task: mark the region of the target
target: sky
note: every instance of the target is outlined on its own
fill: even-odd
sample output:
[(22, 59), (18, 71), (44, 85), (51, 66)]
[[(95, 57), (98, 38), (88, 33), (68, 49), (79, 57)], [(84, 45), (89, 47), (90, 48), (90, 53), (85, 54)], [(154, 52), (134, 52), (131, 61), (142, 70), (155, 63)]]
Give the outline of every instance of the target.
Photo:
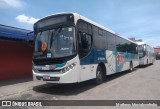
[(0, 24), (16, 27), (25, 29), (29, 30), (33, 30), (33, 24), (38, 20), (46, 16), (57, 13), (66, 12), (75, 12), (84, 16), (88, 18), (93, 21), (98, 23), (121, 35), (126, 38), (130, 38), (133, 37), (137, 39), (141, 39), (153, 47), (160, 46), (160, 0), (0, 0)]

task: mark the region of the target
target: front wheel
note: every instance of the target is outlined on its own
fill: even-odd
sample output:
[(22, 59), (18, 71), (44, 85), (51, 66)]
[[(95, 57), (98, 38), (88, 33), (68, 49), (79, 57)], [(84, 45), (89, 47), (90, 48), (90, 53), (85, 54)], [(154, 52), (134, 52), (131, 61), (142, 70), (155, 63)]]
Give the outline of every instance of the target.
[(97, 69), (95, 82), (96, 84), (100, 84), (103, 83), (105, 76), (103, 70), (104, 69), (100, 66), (99, 65)]
[(133, 65), (131, 61), (130, 63), (130, 67), (129, 71), (132, 72), (133, 70)]

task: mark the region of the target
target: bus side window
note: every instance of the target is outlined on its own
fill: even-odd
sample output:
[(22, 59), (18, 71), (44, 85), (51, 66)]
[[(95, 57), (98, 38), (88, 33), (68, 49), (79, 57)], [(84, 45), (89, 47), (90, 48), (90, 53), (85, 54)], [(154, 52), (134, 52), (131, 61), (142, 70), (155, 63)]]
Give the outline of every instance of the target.
[(79, 51), (83, 50), (82, 49), (81, 37), (81, 33), (79, 31), (78, 35), (78, 39)]
[(79, 46), (79, 50), (80, 58), (81, 58), (87, 55), (89, 52), (91, 48), (91, 44), (92, 46), (91, 41), (91, 35), (85, 34), (87, 33), (79, 32), (78, 34), (78, 38), (79, 42), (78, 40)]
[(92, 45), (92, 25), (82, 20), (79, 20), (77, 24), (78, 38), (78, 42), (79, 52), (78, 50), (79, 54), (79, 57), (82, 58), (86, 56), (90, 52)]

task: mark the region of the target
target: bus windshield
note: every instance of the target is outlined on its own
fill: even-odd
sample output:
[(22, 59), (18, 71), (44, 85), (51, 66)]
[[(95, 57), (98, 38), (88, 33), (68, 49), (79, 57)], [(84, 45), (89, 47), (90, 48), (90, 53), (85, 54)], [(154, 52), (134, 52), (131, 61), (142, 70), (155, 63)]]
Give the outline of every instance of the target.
[(75, 54), (76, 50), (75, 35), (75, 28), (72, 26), (68, 27), (61, 27), (48, 30), (38, 32), (36, 35), (35, 46), (35, 51), (34, 56), (35, 60), (37, 57), (38, 59), (43, 58), (58, 58), (63, 57), (70, 56), (74, 54)]
[(139, 58), (143, 58), (145, 55), (145, 45), (139, 45)]

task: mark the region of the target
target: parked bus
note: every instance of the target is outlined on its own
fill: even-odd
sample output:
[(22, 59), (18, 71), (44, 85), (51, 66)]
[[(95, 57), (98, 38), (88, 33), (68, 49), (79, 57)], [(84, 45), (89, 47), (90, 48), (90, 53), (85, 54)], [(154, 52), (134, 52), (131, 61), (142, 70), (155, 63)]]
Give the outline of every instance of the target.
[(129, 40), (124, 38), (112, 31), (76, 13), (61, 13), (49, 16), (48, 16), (38, 21), (34, 24), (35, 44), (35, 51), (33, 57), (33, 76), (34, 80), (43, 81), (50, 83), (73, 83), (80, 82), (92, 79), (98, 84), (102, 83), (106, 76), (112, 74), (123, 71), (128, 70), (132, 71), (134, 67), (138, 66), (139, 62), (137, 44)]
[(148, 45), (144, 42), (137, 42), (139, 51), (139, 65), (144, 65), (153, 64), (154, 63), (156, 58), (155, 57), (155, 53), (154, 48)]

